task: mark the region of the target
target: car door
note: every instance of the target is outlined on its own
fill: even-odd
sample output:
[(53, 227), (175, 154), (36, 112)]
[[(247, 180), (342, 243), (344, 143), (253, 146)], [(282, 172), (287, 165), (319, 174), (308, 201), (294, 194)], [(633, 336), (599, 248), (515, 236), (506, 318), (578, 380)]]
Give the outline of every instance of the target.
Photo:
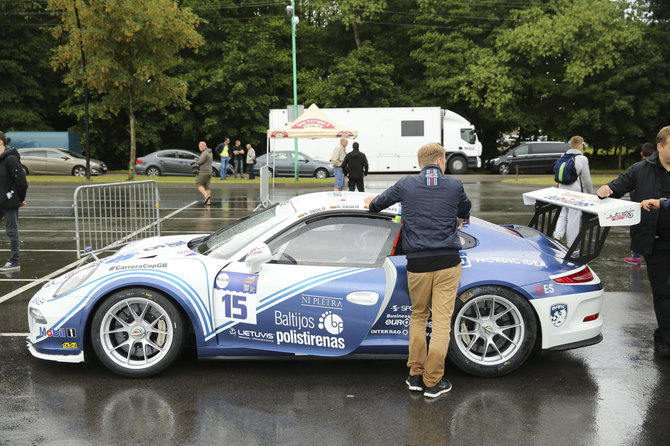
[(25, 165), (29, 172), (29, 174), (42, 174), (46, 173), (46, 153), (45, 149), (33, 149), (29, 150), (20, 150), (21, 160), (22, 164)]
[(293, 175), (294, 171), (293, 166), (293, 159), (292, 155), (288, 152), (277, 152), (274, 154), (276, 170), (278, 176), (288, 176)]
[(180, 175), (192, 175), (192, 164), (198, 160), (199, 156), (191, 152), (185, 151), (178, 151), (178, 162), (177, 162)]
[(298, 160), (299, 176), (313, 176), (314, 169), (314, 163), (308, 158), (299, 152), (298, 156)]
[(177, 151), (173, 150), (167, 150), (163, 151), (157, 152), (156, 156), (162, 175), (174, 175), (179, 174), (179, 162), (177, 156)]
[(517, 166), (518, 166), (519, 171), (524, 171), (529, 169), (531, 161), (532, 161), (529, 154), (529, 145), (523, 144), (513, 149), (512, 155), (510, 159), (510, 173), (514, 173)]
[(48, 174), (66, 175), (70, 175), (76, 164), (69, 156), (59, 150), (51, 149), (46, 149), (46, 169)]
[(216, 279), (217, 287), (226, 286), (223, 290), (214, 290), (214, 310), (219, 344), (224, 347), (257, 349), (306, 355), (337, 356), (348, 354), (358, 347), (387, 305), (395, 285), (397, 272), (387, 255), (401, 226), (386, 219), (361, 214), (306, 218), (266, 243), (273, 258), (255, 275), (248, 273), (243, 262), (235, 262), (224, 270), (225, 280)]

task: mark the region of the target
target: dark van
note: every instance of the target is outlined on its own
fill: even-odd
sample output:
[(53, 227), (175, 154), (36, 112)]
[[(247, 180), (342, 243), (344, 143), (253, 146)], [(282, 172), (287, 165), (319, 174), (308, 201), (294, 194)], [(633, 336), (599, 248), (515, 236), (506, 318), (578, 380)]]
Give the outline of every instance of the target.
[(517, 165), (519, 172), (544, 172), (549, 173), (553, 172), (553, 166), (563, 153), (570, 149), (570, 145), (566, 142), (550, 141), (534, 141), (530, 142), (522, 142), (517, 146), (505, 152), (498, 157), (486, 161), (485, 166), (488, 169), (501, 174), (507, 174), (515, 172)]

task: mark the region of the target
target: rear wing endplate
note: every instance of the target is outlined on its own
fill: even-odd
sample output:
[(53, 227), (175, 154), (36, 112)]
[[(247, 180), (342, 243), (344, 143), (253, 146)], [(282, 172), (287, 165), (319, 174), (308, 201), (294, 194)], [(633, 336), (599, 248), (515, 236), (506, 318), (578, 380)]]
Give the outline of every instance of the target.
[[(582, 210), (580, 233), (568, 250), (564, 258), (581, 264), (585, 264), (599, 256), (610, 228), (614, 226), (631, 226), (640, 223), (641, 211), (639, 203), (625, 200), (611, 198), (601, 199), (595, 195), (551, 187), (522, 194), (525, 205), (535, 205), (535, 212), (529, 226), (538, 230), (548, 236), (552, 237), (562, 208), (569, 208)], [(578, 256), (572, 257), (578, 249)]]

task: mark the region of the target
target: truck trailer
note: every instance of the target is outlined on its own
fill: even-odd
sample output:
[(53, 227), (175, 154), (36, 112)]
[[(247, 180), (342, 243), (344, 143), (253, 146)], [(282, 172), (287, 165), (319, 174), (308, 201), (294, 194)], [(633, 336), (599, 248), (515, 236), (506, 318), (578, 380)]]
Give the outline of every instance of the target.
[[(451, 111), (435, 107), (394, 107), (392, 108), (329, 108), (321, 109), (330, 119), (339, 125), (358, 131), (358, 137), (351, 139), (358, 142), (369, 163), (369, 171), (377, 173), (392, 172), (415, 172), (420, 170), (417, 158), (417, 150), (426, 143), (439, 142), (446, 150), (448, 173), (459, 174), (467, 172), (468, 168), (481, 167), (482, 144), (478, 139), (473, 125), (463, 117)], [(298, 151), (320, 161), (329, 162), (332, 151), (339, 139), (334, 137), (323, 139), (298, 139)], [(291, 122), (286, 109), (271, 109), (269, 116), (269, 128), (274, 129)], [(273, 151), (294, 150), (294, 140), (283, 138), (279, 139), (273, 138), (269, 142), (269, 149)], [(347, 147), (347, 152), (351, 150), (351, 142)]]

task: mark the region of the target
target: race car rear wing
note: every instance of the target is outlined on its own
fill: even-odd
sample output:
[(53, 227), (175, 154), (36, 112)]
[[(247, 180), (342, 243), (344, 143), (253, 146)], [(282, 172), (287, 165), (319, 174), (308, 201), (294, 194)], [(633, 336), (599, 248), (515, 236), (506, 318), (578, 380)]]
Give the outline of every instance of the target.
[(535, 204), (535, 213), (528, 226), (538, 230), (548, 236), (552, 237), (562, 208), (570, 208), (582, 210), (580, 233), (568, 250), (564, 258), (581, 264), (585, 264), (599, 256), (611, 226), (630, 226), (640, 223), (641, 209), (639, 203), (613, 198), (601, 199), (594, 195), (552, 187), (525, 193), (523, 195), (524, 204), (528, 205)]

